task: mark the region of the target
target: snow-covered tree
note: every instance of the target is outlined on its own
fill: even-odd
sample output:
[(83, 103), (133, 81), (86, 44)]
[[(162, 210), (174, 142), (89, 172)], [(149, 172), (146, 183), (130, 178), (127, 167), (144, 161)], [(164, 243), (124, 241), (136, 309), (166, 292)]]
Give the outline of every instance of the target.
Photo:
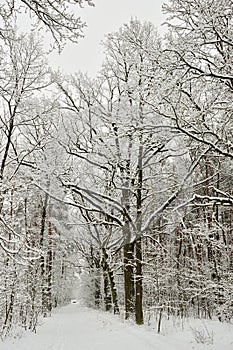
[(61, 2), (60, 0), (45, 1), (29, 0), (1, 0), (0, 5), (0, 15), (1, 25), (0, 34), (1, 38), (7, 38), (9, 33), (9, 29), (14, 27), (15, 24), (17, 24), (17, 20), (21, 18), (23, 14), (27, 13), (27, 18), (32, 27), (33, 31), (37, 31), (41, 29), (50, 33), (57, 47), (61, 49), (67, 41), (76, 42), (79, 38), (83, 36), (83, 29), (85, 26), (81, 19), (76, 13), (76, 7), (80, 8), (87, 4), (94, 7), (93, 1), (89, 0), (65, 0)]
[[(155, 103), (160, 103), (163, 91), (160, 74), (164, 74), (158, 64), (158, 58), (161, 53), (161, 42), (152, 24), (148, 23), (142, 24), (137, 20), (133, 20), (117, 32), (109, 35), (105, 44), (106, 52), (106, 60), (97, 80), (92, 81), (81, 75), (71, 76), (66, 82), (62, 79), (58, 80), (58, 86), (63, 96), (62, 109), (67, 132), (66, 141), (61, 141), (73, 163), (73, 173), (68, 181), (64, 180), (63, 184), (76, 196), (77, 207), (90, 213), (88, 224), (102, 225), (103, 238), (101, 240), (95, 227), (92, 234), (103, 248), (115, 247), (116, 251), (123, 245), (123, 263), (125, 294), (125, 308), (126, 318), (135, 313), (137, 323), (141, 324), (143, 320), (142, 297), (143, 293), (142, 270), (142, 237), (147, 235), (164, 210), (172, 209), (186, 181), (199, 161), (192, 163), (187, 151), (177, 139), (172, 127), (155, 109)], [(181, 160), (184, 169), (180, 172), (172, 164), (176, 158)], [(173, 181), (174, 171), (178, 175), (179, 181)], [(151, 48), (157, 48), (157, 58)], [(154, 102), (149, 104), (148, 99)], [(156, 93), (153, 89), (157, 86)]]

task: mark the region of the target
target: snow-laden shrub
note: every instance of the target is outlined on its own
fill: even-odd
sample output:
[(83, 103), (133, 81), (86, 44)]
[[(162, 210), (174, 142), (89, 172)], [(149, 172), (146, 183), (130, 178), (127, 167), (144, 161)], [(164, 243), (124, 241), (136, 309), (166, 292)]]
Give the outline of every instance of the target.
[(213, 344), (214, 340), (214, 336), (213, 331), (209, 331), (207, 327), (205, 326), (201, 326), (203, 327), (195, 328), (191, 327), (191, 328), (195, 341), (198, 343), (209, 345)]

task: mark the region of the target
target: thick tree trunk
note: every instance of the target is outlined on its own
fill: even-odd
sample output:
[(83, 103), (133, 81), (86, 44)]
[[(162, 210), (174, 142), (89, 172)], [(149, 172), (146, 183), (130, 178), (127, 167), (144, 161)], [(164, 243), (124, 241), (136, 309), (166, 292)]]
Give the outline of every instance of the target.
[(143, 294), (142, 275), (142, 245), (141, 238), (142, 237), (138, 238), (135, 245), (136, 253), (136, 281), (135, 285), (136, 291), (135, 309), (135, 313), (136, 323), (139, 324), (143, 324), (143, 307), (142, 303), (143, 299)]
[(134, 284), (134, 243), (126, 243), (124, 246), (124, 277), (125, 299), (125, 319), (127, 319), (132, 315), (134, 314), (135, 310), (135, 303), (134, 299), (135, 295)]
[(90, 248), (91, 262), (90, 260), (91, 273), (93, 274), (94, 278), (94, 299), (95, 307), (98, 308), (100, 307), (101, 297), (101, 277), (100, 273), (101, 269), (101, 260), (99, 254), (99, 252), (95, 252), (95, 251), (92, 245)]
[(107, 271), (105, 270), (104, 272), (103, 270), (104, 287), (104, 296), (105, 310), (107, 311), (111, 310), (112, 306), (112, 300), (110, 290), (109, 284)]
[(94, 296), (95, 300), (95, 307), (98, 308), (100, 307), (101, 295), (100, 281), (99, 270), (96, 269), (95, 272), (94, 288), (95, 288)]
[(124, 185), (125, 188), (122, 191), (122, 203), (126, 210), (124, 219), (125, 221), (124, 227), (122, 229), (123, 234), (124, 238), (123, 259), (124, 273), (124, 281), (125, 303), (125, 320), (135, 313), (135, 288), (134, 273), (135, 261), (134, 256), (135, 248), (135, 244), (136, 243), (132, 242), (131, 229), (128, 214), (130, 210), (130, 194), (129, 190), (130, 184), (130, 168), (128, 162), (127, 167), (127, 176)]
[(135, 248), (136, 252), (135, 251), (136, 257), (136, 277), (135, 286), (136, 290), (135, 309), (135, 315), (136, 323), (139, 325), (143, 324), (143, 286), (142, 281), (143, 277), (142, 264), (142, 241), (141, 237), (142, 217), (142, 189), (143, 179), (142, 162), (143, 152), (142, 139), (142, 135), (140, 135), (139, 151), (138, 155), (137, 178), (137, 211), (136, 226), (137, 228)]
[(111, 291), (112, 295), (112, 299), (114, 310), (114, 314), (119, 314), (120, 312), (118, 302), (117, 292), (115, 283), (114, 278), (113, 272), (110, 269), (109, 274), (109, 278)]
[[(119, 312), (118, 300), (116, 287), (115, 284), (113, 271), (111, 269), (108, 262), (108, 256), (107, 252), (105, 248), (102, 249), (103, 255), (103, 269), (106, 274), (108, 278), (108, 282), (110, 287), (111, 295), (111, 302), (113, 305), (115, 315), (116, 314), (120, 313)], [(107, 304), (106, 306), (106, 310), (110, 310), (108, 309), (107, 308)]]

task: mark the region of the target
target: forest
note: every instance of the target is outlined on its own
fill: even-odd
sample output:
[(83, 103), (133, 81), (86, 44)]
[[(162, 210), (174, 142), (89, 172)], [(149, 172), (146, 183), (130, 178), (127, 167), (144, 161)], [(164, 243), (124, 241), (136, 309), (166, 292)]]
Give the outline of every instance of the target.
[[(67, 41), (77, 42), (82, 34), (84, 24), (81, 19), (68, 10), (70, 6), (81, 7), (95, 5), (89, 0), (40, 1), (32, 0), (1, 0), (0, 5), (0, 267), (0, 338), (9, 336), (18, 327), (35, 332), (41, 316), (49, 316), (53, 308), (70, 302), (73, 290), (79, 285), (79, 292), (87, 306), (120, 314), (140, 325), (156, 318), (159, 333), (162, 316), (206, 318), (218, 318), (219, 322), (230, 322), (233, 317), (233, 161), (233, 4), (232, 0), (170, 0), (162, 6), (167, 19), (167, 32), (162, 36), (153, 24), (133, 18), (116, 32), (108, 34), (103, 44), (105, 60), (95, 79), (79, 71), (69, 74), (53, 70), (48, 63), (41, 32), (47, 31), (53, 43), (53, 50), (61, 50)], [(25, 32), (16, 27), (16, 19), (23, 13), (32, 20), (31, 29)]]

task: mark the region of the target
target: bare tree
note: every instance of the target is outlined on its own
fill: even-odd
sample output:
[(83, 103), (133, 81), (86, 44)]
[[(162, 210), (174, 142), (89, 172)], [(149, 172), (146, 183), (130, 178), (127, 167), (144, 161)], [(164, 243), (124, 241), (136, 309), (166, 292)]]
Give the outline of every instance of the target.
[(214, 152), (232, 160), (232, 123), (231, 116), (232, 74), (232, 2), (226, 1), (219, 2), (215, 1), (208, 1), (204, 3), (200, 1), (191, 2), (187, 1), (171, 1), (168, 5), (164, 5), (164, 11), (170, 15), (169, 25), (171, 29), (168, 39), (168, 43), (160, 62), (167, 71), (167, 75), (170, 82), (170, 92), (164, 100), (165, 104), (170, 104), (170, 112), (167, 113), (174, 121), (180, 131), (197, 142), (210, 146)]
[[(161, 73), (158, 58), (161, 53), (160, 41), (152, 25), (147, 23), (143, 24), (137, 21), (132, 21), (117, 32), (109, 35), (106, 44), (106, 61), (98, 79), (93, 82), (80, 75), (70, 77), (67, 82), (59, 80), (58, 85), (63, 97), (61, 106), (67, 131), (66, 141), (61, 141), (73, 163), (74, 171), (69, 180), (62, 183), (77, 196), (79, 208), (91, 212), (94, 218), (90, 223), (101, 224), (100, 216), (104, 221), (104, 225), (113, 227), (111, 235), (106, 237), (107, 247), (111, 247), (116, 236), (115, 249), (123, 245), (125, 300), (125, 315), (127, 319), (134, 312), (138, 324), (143, 323), (143, 256), (142, 237), (150, 232), (154, 224), (165, 211), (172, 209), (180, 196), (184, 196), (183, 188), (188, 185), (188, 180), (208, 149), (201, 150), (198, 158), (192, 162), (187, 149), (177, 139), (177, 129), (155, 110), (155, 105), (147, 100), (160, 104), (163, 87), (158, 83)], [(183, 170), (179, 170), (179, 181), (175, 182), (172, 177), (175, 168), (173, 163), (177, 157), (183, 165)], [(156, 58), (151, 48), (157, 47), (158, 53)], [(153, 91), (157, 84), (157, 93)]]
[(31, 19), (32, 27), (37, 30), (41, 28), (51, 34), (58, 48), (61, 49), (67, 40), (75, 42), (82, 36), (82, 32), (85, 25), (75, 13), (75, 6), (82, 7), (85, 3), (91, 6), (95, 6), (91, 0), (67, 0), (63, 1), (55, 0), (51, 1), (23, 0), (12, 0), (8, 1), (2, 0), (0, 8), (0, 16), (3, 22), (0, 30), (0, 34), (3, 38), (8, 36), (9, 28), (14, 26), (14, 22), (21, 13), (26, 12)]

